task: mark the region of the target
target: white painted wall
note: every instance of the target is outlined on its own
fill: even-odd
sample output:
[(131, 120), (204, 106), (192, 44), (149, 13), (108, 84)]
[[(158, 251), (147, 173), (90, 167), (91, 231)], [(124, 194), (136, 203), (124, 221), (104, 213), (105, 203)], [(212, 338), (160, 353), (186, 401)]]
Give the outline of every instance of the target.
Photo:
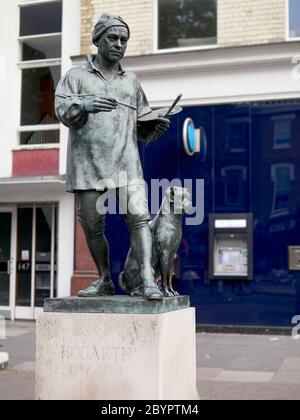
[(261, 46), (226, 48), (197, 52), (170, 54), (159, 54), (140, 57), (131, 57), (125, 58), (123, 65), (125, 69), (136, 72), (141, 80), (143, 87), (152, 106), (165, 106), (170, 104), (181, 91), (183, 95), (181, 105), (201, 105), (256, 100), (277, 99), (300, 98), (300, 42), (284, 43)]
[[(63, 18), (62, 31), (63, 35), (62, 40), (62, 74), (65, 74), (72, 66), (72, 62), (71, 57), (80, 54), (81, 36), (81, 0), (63, 0)], [(61, 124), (60, 151), (60, 163), (59, 174), (66, 174), (66, 161), (67, 151), (68, 133), (68, 129)]]
[[(58, 275), (58, 288), (57, 292), (59, 297), (64, 296), (69, 296), (71, 292), (71, 279), (74, 269), (74, 249), (75, 227), (75, 216), (74, 195), (65, 193), (60, 202), (58, 233), (58, 262), (59, 266)], [(62, 75), (66, 73), (72, 66), (72, 62), (71, 57), (80, 54), (81, 40), (81, 0), (63, 0), (62, 47)], [(60, 158), (59, 173), (62, 175), (66, 173), (66, 165), (68, 134), (68, 129), (61, 124), (60, 145)]]
[(58, 232), (58, 277), (58, 289), (57, 291), (58, 297), (70, 296), (71, 290), (71, 280), (74, 270), (74, 240), (75, 216), (74, 195), (65, 193), (63, 198), (60, 199)]
[(16, 0), (0, 0), (0, 63), (1, 67), (0, 72), (0, 159), (0, 178), (5, 177), (10, 177), (12, 169), (12, 158), (11, 149), (16, 145), (17, 139), (17, 131), (20, 102), (18, 98), (18, 70), (16, 63), (18, 56), (18, 43), (17, 39), (18, 33), (18, 9), (16, 6)]

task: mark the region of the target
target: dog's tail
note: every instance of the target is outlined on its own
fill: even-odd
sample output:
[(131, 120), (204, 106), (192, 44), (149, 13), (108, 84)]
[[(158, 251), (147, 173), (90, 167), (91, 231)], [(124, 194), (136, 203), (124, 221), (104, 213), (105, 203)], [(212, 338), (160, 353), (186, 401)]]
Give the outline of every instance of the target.
[(132, 292), (128, 290), (126, 282), (124, 278), (124, 272), (125, 271), (121, 272), (118, 278), (118, 282), (119, 286), (124, 293), (129, 294)]
[(130, 285), (128, 281), (126, 281), (126, 279), (124, 271), (120, 273), (118, 280), (119, 287), (120, 287), (122, 291), (130, 296), (135, 296), (139, 297), (143, 295), (143, 290), (142, 283), (137, 285), (133, 285), (130, 288)]

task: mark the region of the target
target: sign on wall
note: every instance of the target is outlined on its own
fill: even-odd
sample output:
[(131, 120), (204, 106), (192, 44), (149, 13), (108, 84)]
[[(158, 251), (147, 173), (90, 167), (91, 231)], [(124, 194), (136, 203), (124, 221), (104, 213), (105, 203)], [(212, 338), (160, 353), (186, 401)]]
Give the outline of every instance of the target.
[(289, 270), (292, 271), (300, 271), (300, 247), (292, 246), (290, 246), (289, 249)]
[(193, 121), (191, 118), (187, 118), (184, 123), (183, 130), (183, 143), (185, 151), (187, 155), (192, 156), (199, 153), (201, 161), (205, 162), (207, 155), (207, 138), (205, 130), (203, 127), (196, 129)]

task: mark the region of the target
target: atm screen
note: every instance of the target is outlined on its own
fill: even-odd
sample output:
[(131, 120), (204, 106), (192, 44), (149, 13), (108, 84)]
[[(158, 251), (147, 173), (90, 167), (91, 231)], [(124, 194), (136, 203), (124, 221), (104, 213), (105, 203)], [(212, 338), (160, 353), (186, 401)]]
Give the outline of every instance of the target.
[(225, 240), (220, 239), (216, 241), (215, 256), (215, 269), (214, 275), (221, 275), (244, 276), (248, 276), (248, 255), (247, 244), (243, 240), (239, 239), (235, 241), (226, 238)]
[(235, 250), (221, 249), (219, 252), (219, 262), (221, 262), (223, 264), (234, 264), (238, 263), (241, 256), (241, 251), (237, 250)]

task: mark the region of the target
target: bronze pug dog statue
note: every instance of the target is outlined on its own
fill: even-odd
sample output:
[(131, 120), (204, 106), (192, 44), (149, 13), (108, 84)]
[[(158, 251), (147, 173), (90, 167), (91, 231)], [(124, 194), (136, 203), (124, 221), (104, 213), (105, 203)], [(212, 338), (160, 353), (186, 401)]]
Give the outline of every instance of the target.
[[(162, 291), (165, 297), (171, 297), (179, 294), (173, 288), (172, 283), (172, 279), (174, 271), (174, 260), (182, 239), (182, 218), (183, 214), (189, 212), (192, 204), (190, 200), (190, 195), (187, 189), (178, 187), (170, 187), (166, 192), (160, 210), (154, 219), (149, 223), (153, 239), (152, 260), (152, 266), (155, 273), (155, 279), (161, 278), (161, 285)], [(125, 264), (124, 270), (119, 277), (119, 287), (126, 293), (132, 296), (143, 296), (143, 285), (139, 273), (138, 265), (131, 248), (130, 249)]]

